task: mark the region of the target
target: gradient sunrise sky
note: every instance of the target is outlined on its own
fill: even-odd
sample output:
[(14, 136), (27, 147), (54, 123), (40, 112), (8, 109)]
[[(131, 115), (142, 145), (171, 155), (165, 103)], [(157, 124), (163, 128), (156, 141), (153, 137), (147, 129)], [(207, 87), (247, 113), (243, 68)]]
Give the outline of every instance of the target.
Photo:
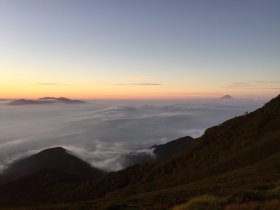
[(0, 0), (0, 98), (33, 98), (45, 96), (62, 96), (76, 98), (108, 99), (121, 98), (153, 98), (157, 99), (188, 98), (214, 98), (228, 93), (236, 97), (271, 97), (277, 95), (280, 91), (280, 0), (274, 0), (87, 0)]

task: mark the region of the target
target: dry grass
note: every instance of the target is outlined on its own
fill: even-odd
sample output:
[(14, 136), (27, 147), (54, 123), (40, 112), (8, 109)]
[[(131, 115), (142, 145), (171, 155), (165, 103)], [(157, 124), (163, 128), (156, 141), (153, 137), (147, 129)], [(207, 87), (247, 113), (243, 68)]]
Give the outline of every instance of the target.
[(272, 200), (270, 201), (253, 201), (241, 204), (231, 204), (226, 206), (225, 209), (226, 210), (280, 210), (280, 200)]
[(195, 197), (193, 198), (186, 203), (176, 206), (171, 210), (202, 210), (206, 209), (211, 210), (211, 209), (216, 210), (222, 209), (223, 204), (225, 204), (226, 203), (228, 198), (224, 196), (222, 197), (215, 196), (213, 195), (201, 195), (203, 196)]

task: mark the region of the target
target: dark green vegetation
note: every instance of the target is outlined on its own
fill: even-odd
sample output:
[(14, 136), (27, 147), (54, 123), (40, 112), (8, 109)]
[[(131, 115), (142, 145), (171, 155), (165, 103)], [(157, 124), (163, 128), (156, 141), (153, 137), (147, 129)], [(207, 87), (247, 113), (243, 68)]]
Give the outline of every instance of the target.
[[(32, 206), (19, 209), (118, 209), (170, 209), (178, 210), (199, 209), (229, 209), (279, 209), (280, 191), (280, 95), (263, 107), (249, 114), (231, 119), (218, 126), (207, 129), (204, 135), (186, 146), (184, 150), (163, 161), (141, 165), (136, 165), (118, 172), (110, 173), (94, 181), (78, 183), (57, 183), (46, 187), (38, 193), (38, 188), (25, 189), (21, 184), (16, 185), (17, 195), (15, 200), (13, 189), (7, 196), (8, 186), (4, 186), (0, 191), (3, 209), (7, 208), (17, 200), (20, 205)], [(25, 184), (31, 183), (26, 180)]]

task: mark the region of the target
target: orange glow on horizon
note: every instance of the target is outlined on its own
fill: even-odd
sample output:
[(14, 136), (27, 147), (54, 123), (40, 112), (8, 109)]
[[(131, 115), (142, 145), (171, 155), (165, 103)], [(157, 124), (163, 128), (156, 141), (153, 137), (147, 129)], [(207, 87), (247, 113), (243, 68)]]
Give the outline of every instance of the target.
[(277, 96), (280, 92), (276, 89), (262, 89), (258, 90), (242, 89), (233, 89), (217, 87), (211, 84), (196, 84), (187, 86), (181, 85), (163, 85), (150, 83), (137, 85), (124, 85), (100, 84), (93, 85), (87, 84), (77, 84), (73, 85), (52, 83), (9, 83), (3, 84), (3, 81), (0, 85), (0, 98), (6, 98), (10, 99), (19, 98), (39, 98), (48, 96), (53, 97), (66, 97), (75, 99), (102, 100), (115, 100), (119, 99), (138, 100), (144, 100), (146, 99), (151, 100), (194, 99), (215, 99), (227, 94), (231, 95), (235, 98), (271, 98)]
[(100, 90), (95, 92), (87, 91), (63, 91), (55, 90), (57, 91), (38, 90), (34, 90), (22, 89), (20, 92), (17, 88), (13, 88), (8, 91), (0, 91), (0, 98), (12, 99), (21, 98), (32, 99), (44, 97), (48, 96), (51, 97), (66, 97), (75, 99), (96, 100), (116, 100), (120, 99), (135, 100), (157, 100), (196, 99), (215, 99), (227, 94), (231, 95), (235, 98), (270, 98), (274, 97), (278, 95), (278, 93), (266, 91), (261, 92), (253, 94), (249, 92), (240, 91), (238, 92), (229, 91), (231, 92), (221, 91), (206, 92), (186, 91), (187, 92), (179, 91), (144, 91), (137, 90), (139, 91), (104, 91)]

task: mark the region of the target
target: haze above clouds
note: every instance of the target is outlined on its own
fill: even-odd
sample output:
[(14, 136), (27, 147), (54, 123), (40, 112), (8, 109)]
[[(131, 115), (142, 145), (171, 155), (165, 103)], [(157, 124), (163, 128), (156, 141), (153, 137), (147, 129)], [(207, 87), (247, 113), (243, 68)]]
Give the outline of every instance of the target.
[(149, 149), (152, 145), (164, 143), (174, 139), (188, 135), (194, 137), (198, 137), (203, 134), (206, 128), (216, 125), (226, 120), (235, 116), (241, 115), (248, 111), (252, 111), (262, 106), (266, 101), (261, 100), (190, 100), (186, 101), (92, 101), (85, 104), (73, 105), (44, 105), (10, 106), (5, 104), (4, 102), (0, 104), (0, 161), (0, 170), (4, 168), (8, 164), (19, 158), (35, 153), (43, 149), (56, 146), (62, 146), (87, 161), (93, 166), (99, 168), (109, 171), (113, 171), (121, 169), (138, 161), (142, 158), (153, 157), (153, 150)]

